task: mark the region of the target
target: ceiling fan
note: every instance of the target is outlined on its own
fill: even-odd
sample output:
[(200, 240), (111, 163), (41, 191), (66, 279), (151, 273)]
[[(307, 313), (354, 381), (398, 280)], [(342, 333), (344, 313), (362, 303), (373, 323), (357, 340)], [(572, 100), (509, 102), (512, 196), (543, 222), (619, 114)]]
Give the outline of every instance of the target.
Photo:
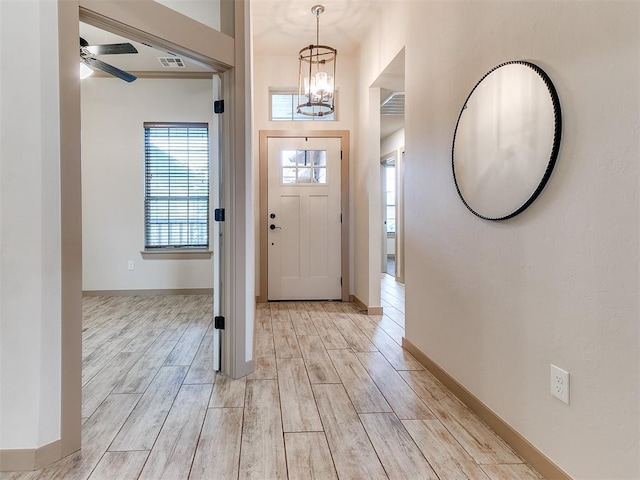
[(137, 49), (130, 43), (107, 44), (101, 45), (89, 45), (86, 40), (80, 37), (80, 53), (81, 61), (88, 66), (101, 70), (125, 81), (132, 82), (136, 80), (136, 76), (115, 67), (95, 58), (95, 56), (103, 55), (124, 54), (133, 54), (138, 53)]

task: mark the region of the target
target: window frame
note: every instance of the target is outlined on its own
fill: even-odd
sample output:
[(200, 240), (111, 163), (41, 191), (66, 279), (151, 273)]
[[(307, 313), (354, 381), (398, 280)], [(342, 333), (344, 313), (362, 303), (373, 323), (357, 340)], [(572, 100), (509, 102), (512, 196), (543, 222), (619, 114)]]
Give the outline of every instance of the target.
[[(295, 110), (297, 102), (298, 92), (297, 88), (269, 88), (268, 100), (269, 104), (269, 121), (278, 122), (301, 122), (316, 121), (333, 122), (337, 121), (337, 114), (335, 110), (332, 115), (316, 116), (306, 116), (300, 114), (296, 116)], [(273, 105), (273, 95), (288, 95), (292, 97), (291, 118), (274, 118)], [(335, 101), (337, 102), (338, 89), (334, 90)]]
[[(210, 258), (212, 253), (210, 249), (212, 240), (211, 235), (211, 151), (210, 126), (208, 122), (143, 122), (144, 178), (143, 206), (144, 212), (144, 247), (141, 253), (143, 258), (165, 258), (169, 259), (188, 258)], [(154, 128), (170, 129), (201, 128), (206, 129), (206, 149), (194, 149), (199, 154), (206, 153), (206, 201), (206, 226), (204, 230), (207, 241), (203, 244), (172, 244), (168, 242), (164, 245), (152, 245), (149, 236), (149, 197), (148, 192), (150, 187), (149, 182), (150, 177), (148, 171), (150, 160), (148, 148), (149, 129)], [(191, 185), (190, 180), (186, 180), (187, 190)], [(187, 206), (192, 195), (187, 194)], [(190, 221), (185, 225), (192, 225)], [(200, 166), (204, 165), (201, 160)]]
[[(327, 150), (309, 149), (296, 149), (294, 150), (284, 150), (281, 152), (280, 165), (280, 185), (283, 187), (325, 187), (329, 185), (327, 158)], [(285, 182), (285, 170), (293, 170), (294, 174), (294, 182)], [(314, 164), (313, 155), (317, 153), (323, 154), (324, 163)], [(309, 171), (309, 181), (298, 181), (301, 177), (299, 174), (301, 170)], [(324, 172), (324, 181), (313, 181), (315, 172)], [(285, 157), (287, 153), (294, 153), (292, 157), (295, 161), (285, 166)], [(304, 157), (305, 161), (302, 165), (299, 161), (300, 153)], [(309, 164), (306, 163), (308, 158), (312, 158)]]

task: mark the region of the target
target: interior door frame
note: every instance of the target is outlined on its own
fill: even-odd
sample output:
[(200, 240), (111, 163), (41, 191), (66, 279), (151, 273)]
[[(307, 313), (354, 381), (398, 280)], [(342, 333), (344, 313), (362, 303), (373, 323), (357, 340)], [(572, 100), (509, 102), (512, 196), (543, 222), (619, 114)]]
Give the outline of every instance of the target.
[[(242, 204), (246, 194), (245, 175), (249, 163), (234, 159), (246, 159), (245, 96), (235, 94), (246, 89), (247, 75), (245, 69), (245, 28), (248, 24), (248, 10), (243, 2), (234, 2), (235, 20), (235, 38), (208, 28), (206, 38), (213, 36), (221, 41), (197, 43), (193, 31), (171, 27), (175, 33), (166, 35), (166, 23), (149, 19), (146, 13), (150, 8), (168, 15), (166, 7), (152, 2), (124, 2), (85, 0), (57, 0), (58, 18), (60, 109), (60, 186), (61, 237), (61, 322), (60, 439), (38, 449), (35, 460), (31, 450), (21, 450), (16, 454), (32, 471), (81, 449), (82, 361), (82, 245), (80, 147), (81, 143), (80, 116), (80, 81), (78, 77), (78, 39), (80, 18), (91, 24), (139, 41), (169, 46), (172, 50), (216, 67), (222, 72), (225, 95), (229, 102), (229, 115), (223, 116), (228, 146), (221, 159), (236, 175), (227, 174), (237, 182), (228, 186), (225, 200), (228, 205)], [(246, 337), (251, 335), (247, 322), (253, 322), (253, 313), (247, 306), (246, 298), (253, 297), (253, 281), (246, 276), (246, 222), (242, 221), (245, 211), (239, 211), (226, 227), (238, 242), (229, 241), (224, 260), (231, 268), (225, 268), (224, 281), (247, 292), (246, 297), (226, 289), (228, 316), (236, 321), (229, 322), (223, 340), (224, 349), (223, 372), (235, 378), (245, 376), (253, 370), (253, 360), (247, 360)], [(177, 36), (187, 46), (182, 47), (165, 39)], [(185, 17), (181, 22), (197, 26), (196, 22)], [(238, 265), (238, 275), (230, 277)]]
[(380, 158), (380, 178), (381, 208), (381, 217), (382, 221), (381, 230), (381, 273), (388, 273), (387, 268), (388, 247), (387, 242), (387, 213), (386, 190), (386, 170), (387, 166), (385, 162), (391, 155), (387, 155)]
[[(224, 309), (229, 303), (225, 296), (227, 292), (224, 285), (229, 281), (225, 276), (226, 269), (223, 264), (231, 251), (225, 247), (224, 237), (228, 235), (221, 223), (213, 220), (213, 209), (230, 203), (225, 198), (226, 191), (225, 186), (229, 181), (228, 171), (233, 147), (226, 139), (230, 138), (232, 125), (221, 116), (214, 113), (212, 101), (211, 108), (211, 116), (208, 122), (210, 147), (209, 163), (210, 171), (210, 190), (209, 207), (210, 213), (209, 248), (212, 252), (213, 268), (212, 290), (213, 294), (213, 317), (228, 315)], [(134, 28), (104, 14), (90, 10), (79, 5), (79, 20), (94, 26), (120, 35), (130, 40), (138, 41), (158, 49), (164, 48), (179, 52), (184, 57), (212, 68), (211, 79), (213, 85), (212, 94), (213, 101), (226, 98), (231, 105), (234, 99), (228, 72), (234, 68), (220, 61), (184, 47), (180, 47), (165, 39), (155, 37), (147, 32)], [(226, 338), (224, 330), (214, 329), (214, 369), (229, 375), (236, 375), (232, 370), (235, 345), (230, 344), (231, 337)]]
[(403, 165), (405, 146), (401, 147), (381, 156), (380, 160), (381, 170), (381, 180), (382, 232), (382, 246), (381, 250), (382, 272), (388, 274), (387, 267), (387, 257), (388, 253), (387, 244), (388, 238), (386, 230), (386, 204), (386, 173), (387, 163), (390, 159), (394, 159), (395, 177), (395, 198), (396, 220), (396, 229), (394, 241), (395, 271), (393, 275), (397, 282), (404, 284), (404, 185), (404, 175)]
[(341, 234), (341, 274), (342, 278), (341, 297), (342, 301), (347, 303), (350, 299), (349, 294), (349, 147), (349, 141), (350, 135), (348, 130), (317, 130), (313, 131), (279, 130), (260, 130), (259, 135), (259, 240), (259, 294), (256, 299), (258, 303), (268, 303), (268, 187), (268, 142), (270, 138), (340, 138), (342, 157), (341, 164), (341, 211), (342, 215)]

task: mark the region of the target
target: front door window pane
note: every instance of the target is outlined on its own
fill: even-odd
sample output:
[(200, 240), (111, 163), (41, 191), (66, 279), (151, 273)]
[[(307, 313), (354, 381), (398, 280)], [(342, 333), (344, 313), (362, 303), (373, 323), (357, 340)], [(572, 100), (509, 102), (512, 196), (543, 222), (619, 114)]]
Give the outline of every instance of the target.
[(315, 184), (327, 184), (328, 180), (327, 171), (327, 159), (325, 150), (283, 150), (281, 156), (281, 182), (283, 185), (304, 184), (308, 185)]

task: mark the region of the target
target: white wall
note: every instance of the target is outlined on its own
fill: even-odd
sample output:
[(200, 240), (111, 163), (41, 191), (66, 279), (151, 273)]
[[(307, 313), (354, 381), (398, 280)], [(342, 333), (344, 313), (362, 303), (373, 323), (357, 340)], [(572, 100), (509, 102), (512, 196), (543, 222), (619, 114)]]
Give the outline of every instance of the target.
[(26, 2), (0, 2), (0, 60), (11, 67), (0, 70), (0, 239), (0, 307), (0, 449), (32, 449), (48, 444), (60, 438), (60, 329), (61, 321), (60, 289), (60, 182), (50, 180), (59, 178), (60, 150), (59, 137), (57, 24), (49, 20), (56, 17), (56, 2), (52, 1)]
[[(290, 88), (297, 92), (298, 70), (298, 63), (297, 50), (293, 47), (291, 55), (283, 56), (272, 56), (258, 55), (254, 56), (253, 71), (254, 98), (253, 109), (253, 167), (257, 179), (259, 168), (259, 130), (346, 130), (353, 132), (355, 126), (356, 100), (354, 88), (356, 75), (352, 59), (345, 55), (340, 55), (336, 72), (336, 86), (337, 90), (336, 103), (336, 121), (270, 121), (269, 88), (277, 89)], [(256, 200), (255, 206), (256, 232), (256, 295), (260, 294), (259, 287), (260, 266), (259, 251), (259, 204)], [(350, 292), (353, 292), (354, 277), (353, 272), (353, 242), (351, 239), (350, 250), (351, 265), (350, 270)], [(353, 231), (353, 221), (354, 203), (351, 199), (350, 207), (351, 231)], [(254, 198), (259, 199), (258, 185), (256, 181)], [(351, 138), (351, 157), (354, 153), (354, 140)], [(353, 168), (351, 168), (350, 183), (353, 183)]]
[[(402, 47), (406, 46), (406, 155), (405, 159), (406, 337), (576, 479), (640, 479), (639, 450), (639, 245), (639, 159), (640, 4), (636, 2), (573, 2), (433, 1), (429, 2), (394, 2), (373, 28), (360, 57), (361, 89), (369, 86)], [(550, 75), (558, 91), (563, 111), (563, 138), (557, 165), (545, 190), (528, 210), (507, 222), (487, 222), (473, 216), (458, 199), (451, 174), (451, 143), (457, 117), (469, 91), (491, 67), (516, 58), (536, 62)], [(549, 395), (549, 366), (553, 362), (571, 373), (571, 404), (567, 406)], [(361, 96), (361, 118), (368, 118), (367, 96)], [(370, 160), (359, 155), (356, 169), (365, 168)], [(357, 197), (368, 193), (357, 185)]]
[(382, 156), (385, 156), (392, 153), (396, 153), (396, 151), (404, 147), (405, 141), (405, 130), (406, 129), (402, 128), (381, 139), (380, 145), (381, 144), (380, 148)]
[[(139, 79), (130, 84), (117, 79), (91, 77), (82, 81), (82, 171), (83, 193), (83, 290), (120, 290), (210, 288), (213, 284), (213, 265), (211, 259), (170, 260), (166, 259), (142, 259), (140, 252), (144, 247), (144, 121), (165, 121), (212, 122), (212, 80)], [(134, 271), (127, 270), (127, 260), (134, 260)]]
[(391, 255), (395, 256), (395, 237), (387, 237), (386, 240), (386, 250), (387, 256)]
[(197, 21), (217, 30), (220, 30), (220, 0), (153, 0)]

